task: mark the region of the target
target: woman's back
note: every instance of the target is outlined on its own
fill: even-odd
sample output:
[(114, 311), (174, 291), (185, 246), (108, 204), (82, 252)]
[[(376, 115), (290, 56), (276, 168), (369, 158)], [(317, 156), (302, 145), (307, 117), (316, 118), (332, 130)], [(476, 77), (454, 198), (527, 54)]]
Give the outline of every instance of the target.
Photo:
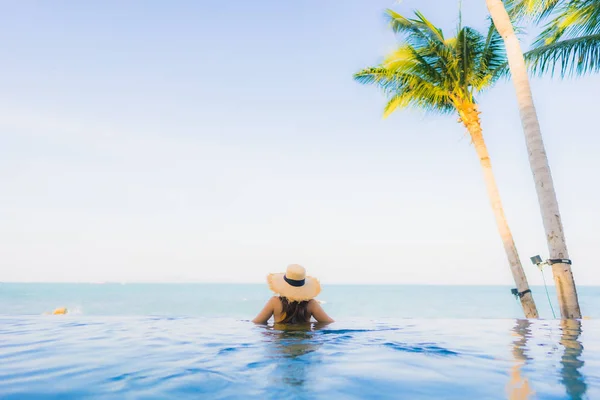
[(321, 289), (319, 281), (312, 277), (307, 276), (304, 268), (298, 265), (289, 265), (285, 273), (270, 274), (267, 278), (267, 282), (272, 290), (279, 295), (271, 298), (262, 310), (253, 321), (256, 323), (266, 323), (273, 316), (275, 323), (292, 324), (304, 324), (310, 322), (311, 317), (320, 322), (330, 323), (334, 321), (325, 312), (320, 305), (314, 298), (319, 294)]
[(291, 301), (282, 296), (273, 296), (267, 303), (264, 308), (253, 321), (256, 323), (265, 323), (273, 316), (275, 323), (294, 324), (300, 324), (309, 323), (312, 317), (319, 322), (334, 322), (325, 312), (318, 302), (313, 299), (306, 301)]

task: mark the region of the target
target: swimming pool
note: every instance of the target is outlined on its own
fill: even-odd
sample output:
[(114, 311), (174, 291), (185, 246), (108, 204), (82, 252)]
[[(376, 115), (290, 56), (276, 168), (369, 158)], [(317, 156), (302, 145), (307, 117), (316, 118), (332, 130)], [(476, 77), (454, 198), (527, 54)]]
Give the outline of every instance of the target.
[(128, 399), (200, 398), (213, 399), (360, 399), (364, 398), (393, 399), (504, 399), (526, 399), (600, 398), (600, 322), (593, 320), (575, 321), (500, 319), (343, 319), (331, 325), (299, 329), (259, 326), (235, 318), (197, 317), (137, 317), (61, 316), (0, 316), (0, 399), (93, 398)]

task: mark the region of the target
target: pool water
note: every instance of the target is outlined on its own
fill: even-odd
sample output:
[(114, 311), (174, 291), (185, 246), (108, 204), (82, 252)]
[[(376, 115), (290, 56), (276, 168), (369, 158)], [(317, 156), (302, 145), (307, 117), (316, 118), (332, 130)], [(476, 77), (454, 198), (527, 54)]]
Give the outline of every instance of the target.
[(49, 316), (0, 316), (0, 399), (163, 399), (168, 398), (237, 399), (600, 399), (600, 322), (593, 320), (574, 321), (503, 319), (390, 319), (346, 318), (329, 325), (289, 328), (278, 326), (257, 326), (246, 320), (228, 317), (87, 316), (83, 315)]

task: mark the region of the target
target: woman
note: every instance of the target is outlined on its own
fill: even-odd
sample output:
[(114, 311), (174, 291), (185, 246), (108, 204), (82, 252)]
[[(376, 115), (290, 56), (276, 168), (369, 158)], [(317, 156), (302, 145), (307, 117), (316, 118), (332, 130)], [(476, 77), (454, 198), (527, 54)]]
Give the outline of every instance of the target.
[(307, 277), (305, 270), (301, 265), (291, 265), (287, 267), (286, 273), (278, 273), (268, 275), (267, 280), (270, 289), (278, 295), (271, 298), (262, 310), (252, 322), (265, 325), (273, 315), (275, 323), (292, 324), (302, 324), (309, 323), (312, 317), (319, 322), (326, 323), (335, 322), (326, 313), (320, 305), (314, 298), (319, 294), (321, 290), (319, 281), (312, 277)]

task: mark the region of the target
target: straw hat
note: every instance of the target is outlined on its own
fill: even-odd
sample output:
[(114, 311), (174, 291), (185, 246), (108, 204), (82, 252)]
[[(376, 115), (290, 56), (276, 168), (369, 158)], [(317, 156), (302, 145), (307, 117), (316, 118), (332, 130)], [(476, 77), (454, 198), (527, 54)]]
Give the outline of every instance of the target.
[(321, 289), (319, 281), (315, 278), (306, 275), (305, 268), (297, 264), (293, 264), (288, 266), (285, 273), (272, 273), (267, 276), (267, 281), (269, 286), (272, 291), (291, 301), (306, 301), (314, 298), (320, 293)]

